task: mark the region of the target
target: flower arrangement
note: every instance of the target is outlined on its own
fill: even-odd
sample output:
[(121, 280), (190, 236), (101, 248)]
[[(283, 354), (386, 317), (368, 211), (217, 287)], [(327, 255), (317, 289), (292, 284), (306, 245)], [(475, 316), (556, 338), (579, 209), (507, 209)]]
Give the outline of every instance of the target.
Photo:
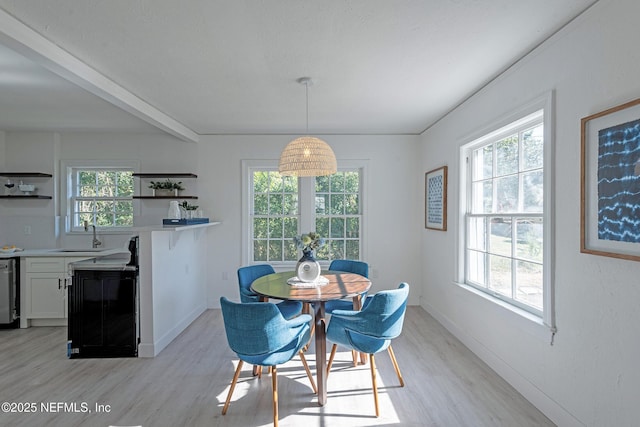
[(149, 188), (153, 189), (168, 190), (184, 190), (184, 187), (180, 184), (182, 184), (182, 181), (176, 182), (174, 182), (169, 179), (165, 180), (167, 181), (161, 181), (153, 182), (155, 181), (150, 181)]
[(320, 237), (320, 235), (315, 232), (309, 232), (309, 233), (294, 237), (293, 239), (297, 247), (305, 253), (310, 252), (321, 247), (326, 243), (324, 238)]

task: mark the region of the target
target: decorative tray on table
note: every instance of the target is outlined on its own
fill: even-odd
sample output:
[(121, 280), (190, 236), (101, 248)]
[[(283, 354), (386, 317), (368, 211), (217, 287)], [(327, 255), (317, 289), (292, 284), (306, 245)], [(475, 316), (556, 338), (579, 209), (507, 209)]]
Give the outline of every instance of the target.
[(305, 288), (312, 288), (325, 285), (329, 283), (329, 281), (326, 277), (322, 276), (315, 280), (311, 282), (306, 282), (301, 280), (296, 276), (295, 276), (288, 279), (287, 282), (290, 285), (294, 287)]
[(202, 224), (209, 223), (209, 218), (184, 218), (182, 219), (163, 219), (163, 225), (189, 225)]

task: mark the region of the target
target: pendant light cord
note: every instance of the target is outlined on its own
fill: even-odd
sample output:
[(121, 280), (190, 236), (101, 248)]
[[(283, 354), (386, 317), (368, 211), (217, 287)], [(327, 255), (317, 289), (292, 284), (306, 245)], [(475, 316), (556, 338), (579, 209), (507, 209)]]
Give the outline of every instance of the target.
[(309, 82), (307, 81), (304, 82), (305, 87), (306, 103), (306, 134), (309, 134), (309, 111), (308, 104), (309, 106), (308, 97), (308, 90)]

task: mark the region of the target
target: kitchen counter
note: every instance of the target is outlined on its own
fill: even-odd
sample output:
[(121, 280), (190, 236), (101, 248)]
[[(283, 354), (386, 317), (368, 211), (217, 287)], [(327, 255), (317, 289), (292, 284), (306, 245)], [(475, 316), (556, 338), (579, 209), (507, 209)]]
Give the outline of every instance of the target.
[(112, 258), (112, 257), (107, 256), (96, 258), (71, 263), (72, 271), (81, 270), (117, 271), (134, 271), (138, 268), (135, 266), (127, 265), (129, 259), (129, 255), (125, 258), (119, 257)]

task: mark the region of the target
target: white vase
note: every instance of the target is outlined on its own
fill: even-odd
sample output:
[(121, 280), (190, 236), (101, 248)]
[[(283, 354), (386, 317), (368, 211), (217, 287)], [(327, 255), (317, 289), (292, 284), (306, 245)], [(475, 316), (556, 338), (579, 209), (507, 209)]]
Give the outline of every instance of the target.
[(296, 266), (296, 271), (298, 279), (303, 282), (315, 282), (319, 278), (321, 271), (320, 264), (314, 259), (312, 251), (303, 251), (303, 256), (298, 262)]
[(171, 201), (169, 205), (168, 216), (169, 219), (181, 219), (181, 215), (180, 210), (178, 203), (178, 201)]

